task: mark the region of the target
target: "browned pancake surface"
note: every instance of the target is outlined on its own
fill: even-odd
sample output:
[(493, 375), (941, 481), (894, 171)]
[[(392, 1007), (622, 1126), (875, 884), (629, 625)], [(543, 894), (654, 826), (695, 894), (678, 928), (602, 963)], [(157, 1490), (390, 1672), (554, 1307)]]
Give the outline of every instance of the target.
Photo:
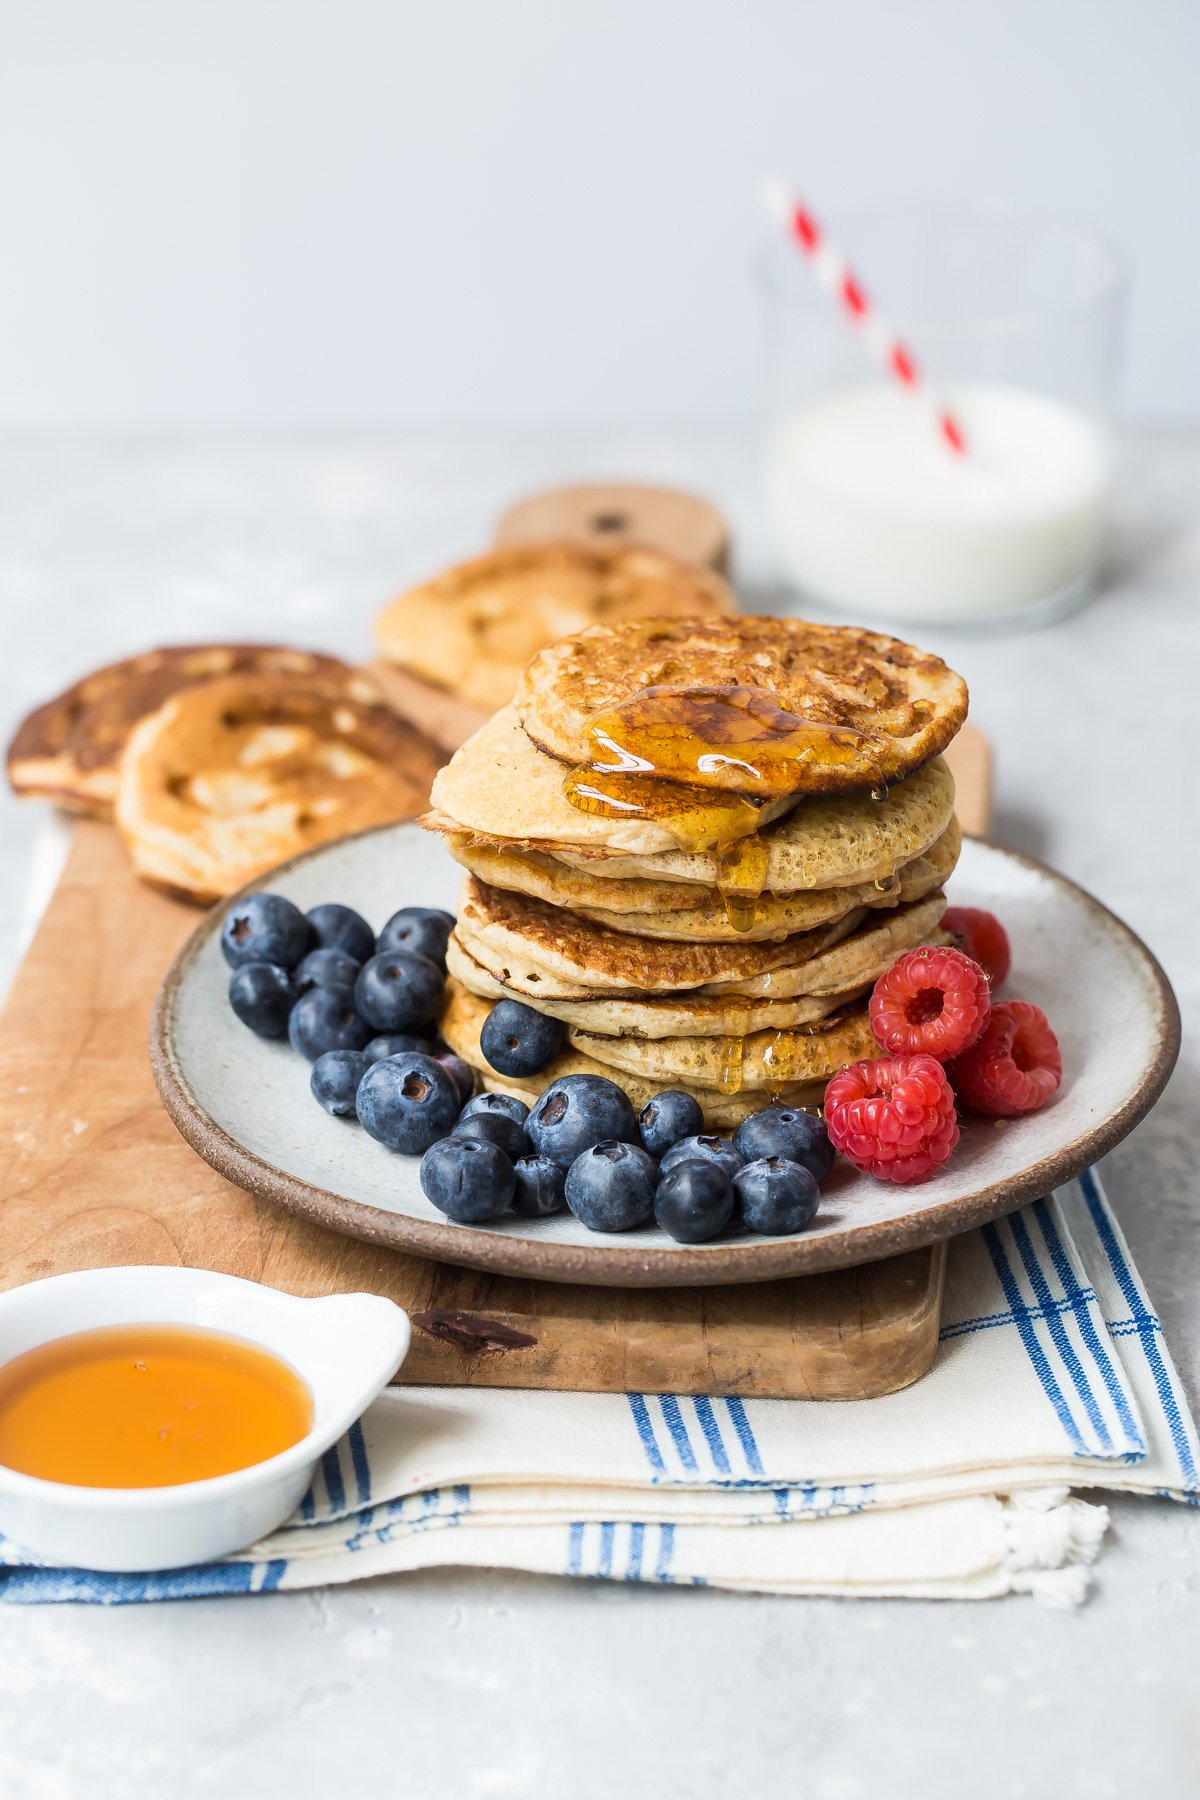
[(248, 645), (167, 645), (95, 670), (31, 713), (20, 725), (7, 750), (7, 773), (17, 794), (49, 798), (70, 809), (103, 818), (112, 817), (120, 756), (135, 725), (174, 694), (209, 679), (241, 674), (318, 678), (364, 698), (373, 697), (357, 671), (337, 658), (284, 646)]

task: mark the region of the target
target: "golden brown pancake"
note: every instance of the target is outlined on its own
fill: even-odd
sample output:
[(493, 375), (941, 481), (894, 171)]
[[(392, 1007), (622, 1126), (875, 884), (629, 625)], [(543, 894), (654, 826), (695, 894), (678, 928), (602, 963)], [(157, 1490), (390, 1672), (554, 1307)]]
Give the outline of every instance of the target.
[(967, 716), (966, 685), (941, 659), (883, 634), (792, 619), (736, 616), (709, 620), (629, 619), (590, 626), (539, 651), (521, 676), (514, 701), (521, 724), (537, 745), (569, 766), (594, 763), (599, 751), (588, 728), (613, 708), (628, 707), (648, 691), (663, 698), (691, 688), (698, 738), (714, 748), (713, 719), (729, 711), (713, 694), (757, 695), (736, 708), (748, 733), (743, 757), (678, 755), (679, 711), (672, 703), (663, 720), (638, 722), (638, 741), (617, 739), (627, 749), (641, 750), (657, 776), (696, 787), (755, 793), (745, 771), (779, 747), (779, 711), (818, 730), (771, 775), (794, 793), (845, 793), (899, 781), (947, 746)]
[(282, 646), (248, 645), (177, 645), (154, 649), (94, 671), (31, 713), (18, 728), (7, 750), (7, 773), (13, 790), (23, 796), (49, 798), (65, 808), (104, 819), (112, 817), (121, 754), (134, 726), (172, 695), (209, 679), (235, 674), (278, 675), (295, 678), (315, 678), (344, 687), (347, 693), (362, 700), (378, 697), (354, 668), (333, 657)]
[[(624, 1090), (637, 1111), (665, 1085), (606, 1065), (583, 1052), (567, 1049), (536, 1075), (525, 1078), (500, 1076), (487, 1062), (479, 1046), (480, 1031), (493, 1003), (470, 993), (452, 978), (448, 982), (440, 1032), (451, 1049), (477, 1070), (487, 1091), (512, 1094), (532, 1104), (552, 1082), (566, 1075), (584, 1073), (604, 1076)], [(669, 1085), (691, 1093), (701, 1106), (707, 1130), (730, 1130), (765, 1103), (763, 1091), (748, 1090), (727, 1094), (674, 1081)], [(820, 1107), (825, 1081), (805, 1083), (782, 1083), (771, 1089), (772, 1097), (787, 1105)]]
[(440, 686), (453, 687), (462, 699), (489, 710), (508, 703), (524, 666), (542, 647), (595, 622), (648, 616), (703, 616), (732, 612), (736, 603), (731, 590), (719, 575), (652, 549), (634, 546), (599, 547), (564, 541), (512, 544), (456, 566), (400, 596), (377, 618), (376, 637), (382, 656)]
[(175, 694), (135, 728), (122, 756), (115, 817), (138, 874), (189, 899), (212, 901), (303, 850), (367, 827), (410, 817), (423, 806), (441, 752), (424, 735), (384, 706), (352, 698), (338, 686), (309, 679), (244, 674), (204, 683)]
[(823, 1084), (844, 1065), (884, 1054), (873, 1035), (865, 1003), (861, 1002), (802, 1029), (752, 1032), (743, 1038), (708, 1035), (654, 1039), (610, 1036), (574, 1028), (567, 1031), (571, 1047), (609, 1068), (655, 1083), (660, 1089), (685, 1084), (692, 1090), (718, 1090), (726, 1094), (775, 1092), (780, 1086)]

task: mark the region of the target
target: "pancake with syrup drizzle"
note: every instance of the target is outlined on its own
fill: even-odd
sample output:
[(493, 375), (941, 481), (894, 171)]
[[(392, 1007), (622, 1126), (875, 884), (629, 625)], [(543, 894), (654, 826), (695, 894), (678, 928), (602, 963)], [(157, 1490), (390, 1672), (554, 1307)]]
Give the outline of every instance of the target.
[[(608, 819), (576, 809), (563, 794), (564, 767), (537, 750), (523, 732), (512, 709), (505, 708), (474, 734), (436, 775), (425, 825), (464, 846), (548, 856), (597, 880), (655, 880), (715, 890), (723, 877), (718, 855), (682, 849), (664, 825), (641, 819)], [(877, 800), (869, 794), (760, 802), (763, 890), (779, 895), (812, 889), (841, 888), (886, 878), (929, 848), (945, 831), (953, 815), (954, 785), (948, 766), (939, 756)]]
[(729, 906), (718, 892), (683, 883), (598, 879), (585, 871), (567, 870), (559, 860), (544, 854), (515, 851), (457, 837), (448, 839), (452, 856), (487, 884), (539, 898), (615, 930), (687, 942), (765, 940), (817, 929), (859, 909), (885, 909), (917, 899), (944, 885), (957, 863), (962, 835), (954, 818), (930, 849), (880, 880), (842, 888), (825, 888), (789, 894), (766, 893)]
[[(811, 1024), (864, 997), (899, 952), (916, 944), (952, 940), (935, 928), (945, 903), (941, 895), (890, 919), (886, 928), (864, 935), (858, 933), (814, 960), (814, 978), (846, 983), (829, 991), (804, 991), (792, 996), (770, 990), (760, 998), (714, 987), (659, 995), (606, 993), (565, 997), (521, 990), (522, 1003), (572, 1026), (605, 1035), (650, 1037), (693, 1036), (702, 1033), (728, 1037), (764, 1030), (783, 1030)], [(449, 972), (469, 991), (491, 1002), (513, 996), (513, 987), (480, 964), (452, 934), (446, 955)]]
[[(476, 1070), (486, 1091), (512, 1094), (532, 1105), (548, 1085), (564, 1076), (584, 1073), (602, 1076), (616, 1083), (628, 1096), (636, 1112), (663, 1087), (662, 1083), (611, 1067), (576, 1049), (566, 1049), (538, 1074), (526, 1078), (501, 1076), (485, 1061), (478, 1037), (493, 1002), (468, 992), (457, 980), (449, 979), (440, 1031), (448, 1046)], [(763, 1104), (763, 1092), (749, 1089), (726, 1095), (715, 1089), (689, 1086), (686, 1082), (674, 1081), (670, 1086), (692, 1094), (701, 1107), (706, 1130), (730, 1131)], [(784, 1105), (820, 1107), (825, 1081), (778, 1083), (770, 1092)]]
[(884, 634), (793, 619), (735, 616), (722, 619), (646, 619), (599, 624), (552, 644), (532, 658), (514, 696), (517, 714), (530, 739), (566, 765), (612, 764), (612, 751), (626, 751), (658, 780), (741, 794), (852, 792), (901, 780), (946, 747), (967, 717), (966, 685), (941, 659)]

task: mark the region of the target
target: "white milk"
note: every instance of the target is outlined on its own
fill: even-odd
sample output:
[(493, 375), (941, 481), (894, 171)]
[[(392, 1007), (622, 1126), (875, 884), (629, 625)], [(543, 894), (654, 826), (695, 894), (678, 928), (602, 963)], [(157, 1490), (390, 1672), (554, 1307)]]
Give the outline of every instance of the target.
[(1052, 399), (1015, 387), (974, 382), (946, 390), (945, 399), (964, 430), (969, 455), (957, 456), (944, 445), (927, 410), (893, 382), (834, 393), (782, 422), (771, 435), (767, 480), (772, 521), (783, 572), (806, 596), (840, 610), (914, 621), (987, 620), (1031, 609), (1052, 612), (1084, 592), (1096, 573), (1110, 473), (1105, 438), (1083, 415)]

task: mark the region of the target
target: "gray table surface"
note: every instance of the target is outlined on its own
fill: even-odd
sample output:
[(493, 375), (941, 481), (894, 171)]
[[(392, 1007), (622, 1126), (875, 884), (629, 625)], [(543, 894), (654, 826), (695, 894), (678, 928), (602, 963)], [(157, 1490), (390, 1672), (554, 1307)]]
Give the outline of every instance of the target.
[[(1194, 1694), (1200, 1545), (1195, 1514), (1161, 1503), (1117, 1502), (1090, 1603), (1073, 1615), (1042, 1610), (1026, 1599), (973, 1604), (785, 1600), (439, 1571), (316, 1593), (128, 1607), (0, 1611), (0, 1792), (9, 1800), (145, 1800), (191, 1794), (377, 1797), (640, 1796), (923, 1796), (1180, 1796), (1197, 1792), (1200, 1740)], [(485, 545), (497, 510), (517, 493), (564, 480), (616, 474), (697, 486), (730, 513), (747, 601), (778, 605), (762, 528), (756, 445), (745, 433), (455, 436), (0, 443), (0, 723), (6, 725), (77, 672), (155, 641), (273, 636), (362, 655), (374, 609), (398, 585)], [(1200, 991), (1196, 946), (1197, 818), (1193, 770), (1200, 640), (1200, 438), (1140, 436), (1126, 445), (1110, 581), (1086, 612), (1031, 635), (920, 634), (968, 676), (974, 721), (993, 739), (997, 762), (996, 837), (1052, 861), (1123, 915), (1159, 955), (1193, 1021)], [(1105, 1180), (1193, 1395), (1199, 1371), (1195, 1039), (1159, 1108), (1105, 1164)], [(0, 801), (0, 976), (12, 972), (36, 810)]]

